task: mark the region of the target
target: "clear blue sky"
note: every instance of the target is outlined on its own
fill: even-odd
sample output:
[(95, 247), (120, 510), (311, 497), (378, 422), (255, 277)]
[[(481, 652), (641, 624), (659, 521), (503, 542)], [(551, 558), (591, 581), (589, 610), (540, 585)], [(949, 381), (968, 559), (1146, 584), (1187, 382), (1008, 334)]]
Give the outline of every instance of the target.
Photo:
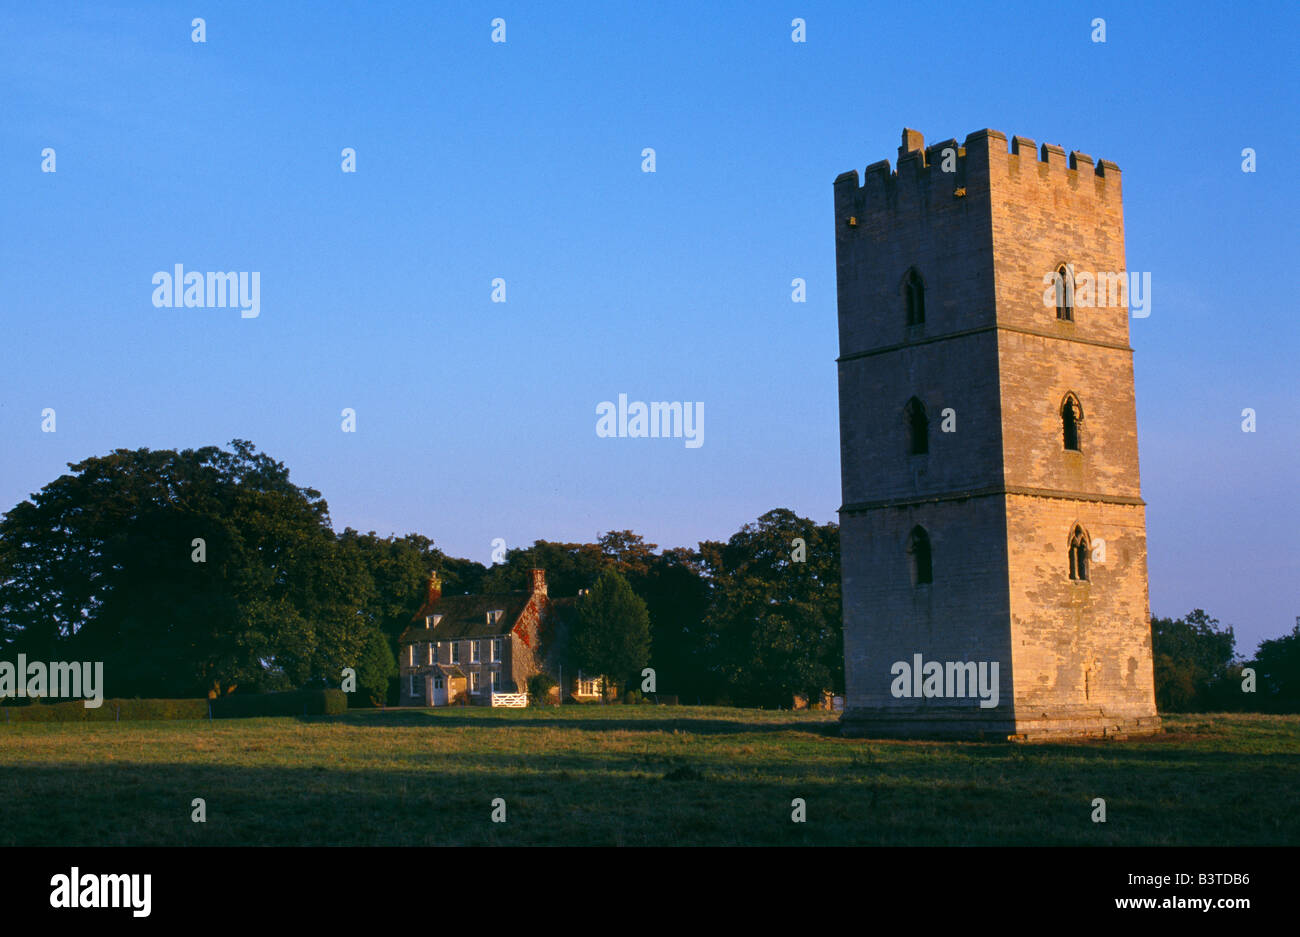
[[(7, 510), (80, 459), (119, 447), (183, 448), (249, 438), (329, 499), (335, 526), (429, 534), (446, 551), (488, 562), (491, 541), (590, 540), (604, 529), (631, 528), (664, 547), (722, 538), (777, 505), (829, 522), (839, 505), (832, 179), (894, 153), (904, 124), (937, 141), (988, 126), (1116, 161), (1124, 174), (1128, 269), (1153, 273), (1152, 316), (1133, 322), (1143, 493), (1147, 500), (1153, 612), (1177, 616), (1198, 605), (1237, 627), (1241, 649), (1289, 630), (1300, 609), (1296, 300), (1296, 4), (735, 3), (700, 9), (685, 3), (203, 3), (5, 3), (0, 18), (0, 286), (4, 321), (0, 384), (0, 510)], [(244, 320), (235, 309), (155, 309), (150, 277), (179, 263), (188, 269), (260, 271), (261, 316)], [(704, 402), (706, 441), (597, 439), (595, 406), (618, 397)], [(339, 171), (344, 146), (357, 148), (358, 173)], [(807, 278), (807, 304), (789, 301), (794, 276)], [(191, 43), (191, 17), (206, 18), (207, 43)], [(489, 42), (492, 18), (506, 18), (507, 43)], [(57, 173), (40, 173), (42, 148), (57, 150)], [(640, 172), (642, 148), (657, 149), (657, 173)], [(790, 42), (793, 17), (807, 19), (807, 43)], [(492, 278), (506, 278), (507, 303), (490, 302)], [(1240, 171), (1245, 146), (1258, 150), (1258, 173)], [(1241, 433), (1242, 408), (1257, 410), (1258, 432)], [(340, 431), (342, 408), (356, 408), (357, 433)], [(1106, 18), (1107, 43), (1091, 42), (1092, 18)], [(57, 433), (40, 432), (40, 412), (56, 409)]]

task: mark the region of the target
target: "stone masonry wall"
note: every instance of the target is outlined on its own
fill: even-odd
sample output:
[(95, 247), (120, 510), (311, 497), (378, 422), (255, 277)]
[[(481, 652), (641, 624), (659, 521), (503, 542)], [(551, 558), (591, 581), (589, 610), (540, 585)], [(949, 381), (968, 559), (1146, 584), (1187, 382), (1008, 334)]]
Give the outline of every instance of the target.
[[(1073, 322), (1058, 321), (1054, 304), (1043, 304), (1044, 277), (1065, 262), (1094, 275), (1125, 272), (1120, 175), (1114, 164), (1021, 139), (986, 130), (923, 149), (919, 133), (905, 131), (897, 174), (884, 162), (836, 178), (834, 190), (839, 301), (843, 583), (847, 697), (844, 729), (847, 734), (949, 734), (955, 731), (1040, 735), (1150, 730), (1155, 721), (1147, 583), (1144, 509), (1140, 498), (1132, 360), (1126, 306), (1075, 307)], [(891, 696), (891, 665), (918, 653), (927, 661), (1000, 661), (1002, 697), (997, 711), (977, 710), (977, 700), (902, 700)], [(1075, 523), (1105, 547), (1105, 559), (1091, 564), (1089, 582), (1069, 579), (1068, 544)], [(903, 407), (913, 394), (924, 402), (930, 419), (930, 454), (909, 455)], [(906, 543), (917, 524), (930, 533), (934, 584), (915, 585)], [(1078, 452), (1064, 450), (1060, 408), (1067, 391), (1077, 394), (1084, 413)], [(913, 267), (925, 282), (925, 323), (907, 326), (902, 282)], [(956, 411), (956, 433), (940, 432), (944, 407)], [(941, 171), (942, 152), (951, 147), (957, 157), (954, 173)]]
[[(1154, 714), (1154, 696), (1150, 621), (1147, 588), (1144, 507), (1021, 496), (1008, 496), (1008, 544), (1011, 589), (1010, 606), (1017, 709), (1025, 714), (1091, 710), (1133, 716)], [(1105, 540), (1104, 559), (1091, 559), (1088, 582), (1069, 579), (1068, 544), (1073, 525), (1082, 524), (1095, 546)]]

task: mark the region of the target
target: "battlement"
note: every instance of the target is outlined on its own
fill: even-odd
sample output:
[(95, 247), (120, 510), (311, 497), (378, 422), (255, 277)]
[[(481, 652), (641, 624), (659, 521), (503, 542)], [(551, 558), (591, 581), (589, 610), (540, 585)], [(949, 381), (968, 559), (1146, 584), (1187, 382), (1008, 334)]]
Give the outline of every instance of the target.
[(985, 128), (970, 133), (961, 145), (954, 138), (926, 147), (922, 133), (905, 127), (894, 171), (887, 159), (868, 164), (860, 182), (857, 169), (841, 173), (834, 181), (837, 222), (869, 212), (897, 208), (918, 198), (930, 206), (936, 197), (957, 199), (989, 194), (993, 164), (1004, 164), (1012, 171), (1024, 172), (1032, 164), (1039, 177), (1077, 184), (1082, 178), (1093, 177), (1100, 197), (1118, 193), (1120, 170), (1114, 162), (1099, 160), (1077, 150), (1067, 153), (1062, 146), (1046, 143), (1037, 148), (1034, 140), (1014, 135), (1009, 142), (1002, 132)]

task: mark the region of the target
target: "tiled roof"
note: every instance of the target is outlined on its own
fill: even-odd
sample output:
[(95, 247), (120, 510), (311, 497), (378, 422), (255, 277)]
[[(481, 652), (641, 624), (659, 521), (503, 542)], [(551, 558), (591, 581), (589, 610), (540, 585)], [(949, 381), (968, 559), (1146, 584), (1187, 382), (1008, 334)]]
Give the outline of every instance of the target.
[[(437, 641), (496, 636), (509, 634), (528, 604), (530, 593), (520, 592), (475, 596), (443, 596), (422, 606), (415, 616), (412, 625), (403, 632), (399, 639), (399, 644), (433, 640)], [(426, 627), (425, 618), (432, 615), (443, 616), (436, 627)], [(488, 624), (487, 612), (498, 610), (504, 611), (495, 623)]]

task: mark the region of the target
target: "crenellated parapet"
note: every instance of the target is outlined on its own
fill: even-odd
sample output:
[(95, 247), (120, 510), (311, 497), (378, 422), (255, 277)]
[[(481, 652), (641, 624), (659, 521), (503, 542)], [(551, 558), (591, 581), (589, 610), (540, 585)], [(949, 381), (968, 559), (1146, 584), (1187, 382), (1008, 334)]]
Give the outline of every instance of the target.
[(970, 133), (960, 145), (955, 138), (926, 146), (921, 132), (904, 128), (894, 170), (887, 159), (868, 164), (861, 178), (855, 169), (841, 174), (834, 181), (836, 225), (858, 226), (864, 217), (879, 212), (941, 207), (950, 200), (986, 196), (996, 179), (995, 168), (1003, 170), (1002, 176), (1015, 178), (1032, 171), (1037, 181), (1078, 187), (1086, 180), (1091, 180), (1097, 198), (1119, 198), (1120, 170), (1116, 164), (1075, 150), (1068, 153), (1060, 145), (1045, 143), (1039, 148), (1032, 139), (1014, 135), (1009, 142), (1002, 132), (986, 128)]

